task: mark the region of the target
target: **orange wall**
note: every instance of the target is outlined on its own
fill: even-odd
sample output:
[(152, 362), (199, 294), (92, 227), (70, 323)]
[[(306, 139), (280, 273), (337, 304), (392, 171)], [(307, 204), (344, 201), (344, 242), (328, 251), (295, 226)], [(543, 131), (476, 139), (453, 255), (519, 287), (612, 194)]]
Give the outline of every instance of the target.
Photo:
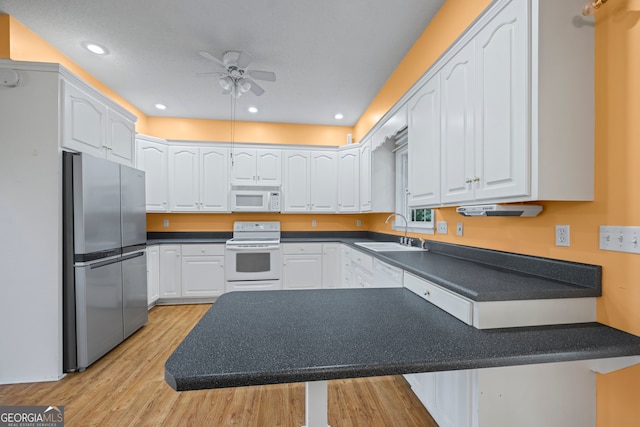
[[(347, 134), (352, 133), (353, 127), (273, 123), (235, 121), (234, 142), (253, 142), (283, 144), (296, 144), (334, 146), (342, 145), (346, 143)], [(231, 121), (175, 118), (148, 117), (147, 122), (148, 127), (146, 133), (153, 136), (173, 140), (214, 141), (231, 141)]]
[(362, 115), (354, 127), (354, 141), (360, 141), (377, 122), (431, 66), (490, 3), (490, 0), (467, 1), (463, 0), (447, 0), (419, 38)]
[[(324, 214), (273, 214), (263, 213), (257, 214), (253, 213), (235, 214), (172, 214), (154, 213), (147, 215), (147, 230), (154, 232), (181, 231), (233, 231), (233, 221), (280, 221), (282, 231), (343, 231), (364, 230), (368, 229), (367, 214), (336, 215)], [(164, 228), (163, 223), (165, 219), (169, 220), (169, 226)], [(316, 220), (316, 228), (312, 227), (311, 220)], [(361, 226), (357, 226), (357, 220), (361, 220)]]

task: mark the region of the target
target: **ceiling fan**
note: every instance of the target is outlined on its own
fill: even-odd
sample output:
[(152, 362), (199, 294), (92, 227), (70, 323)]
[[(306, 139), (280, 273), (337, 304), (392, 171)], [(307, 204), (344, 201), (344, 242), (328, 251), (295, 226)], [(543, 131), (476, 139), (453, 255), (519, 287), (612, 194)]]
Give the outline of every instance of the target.
[(257, 80), (272, 82), (276, 82), (276, 76), (274, 72), (268, 71), (250, 70), (248, 67), (254, 58), (246, 52), (240, 51), (226, 51), (221, 60), (206, 52), (200, 52), (201, 56), (219, 66), (223, 70), (206, 73), (201, 73), (197, 76), (202, 76), (215, 75), (219, 76), (218, 82), (223, 89), (223, 94), (230, 94), (236, 98), (249, 91), (259, 97), (266, 91), (254, 81)]

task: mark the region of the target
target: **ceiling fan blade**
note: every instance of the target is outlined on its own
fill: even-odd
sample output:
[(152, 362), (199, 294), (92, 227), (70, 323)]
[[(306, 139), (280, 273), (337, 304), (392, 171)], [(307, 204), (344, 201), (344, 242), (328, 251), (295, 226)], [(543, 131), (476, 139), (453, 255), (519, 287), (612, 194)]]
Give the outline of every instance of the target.
[(257, 96), (261, 96), (265, 91), (264, 89), (255, 82), (253, 81), (251, 81), (250, 91)]
[(225, 64), (220, 60), (216, 58), (207, 52), (202, 51), (204, 52), (199, 52), (200, 56), (208, 60), (225, 69), (227, 68)]
[(196, 73), (197, 78), (198, 77), (202, 77), (213, 76), (213, 75), (220, 76), (225, 75), (228, 73), (225, 71), (222, 71), (218, 72), (214, 72)]
[(251, 63), (253, 59), (251, 55), (243, 51), (241, 51), (237, 59), (236, 64), (239, 68), (243, 69), (245, 68)]
[(246, 73), (248, 75), (254, 79), (271, 82), (275, 82), (276, 80), (276, 74), (273, 72), (267, 71), (251, 70), (247, 70)]

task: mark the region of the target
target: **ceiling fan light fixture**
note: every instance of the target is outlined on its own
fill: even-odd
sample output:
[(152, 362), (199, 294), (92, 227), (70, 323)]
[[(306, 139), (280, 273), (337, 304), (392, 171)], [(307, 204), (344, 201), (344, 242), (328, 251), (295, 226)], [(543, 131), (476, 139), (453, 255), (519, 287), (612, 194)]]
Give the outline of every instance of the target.
[(247, 79), (244, 78), (239, 80), (238, 84), (240, 91), (244, 93), (250, 90), (251, 88), (251, 81)]
[(229, 91), (233, 88), (234, 84), (233, 80), (228, 76), (226, 76), (219, 79), (219, 83), (223, 90), (228, 91)]

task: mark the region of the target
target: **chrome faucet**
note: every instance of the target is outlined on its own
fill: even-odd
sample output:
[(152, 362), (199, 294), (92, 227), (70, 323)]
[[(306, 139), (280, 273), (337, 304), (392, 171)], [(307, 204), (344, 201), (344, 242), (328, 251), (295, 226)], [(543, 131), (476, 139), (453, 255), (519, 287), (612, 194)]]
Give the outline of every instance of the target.
[(406, 245), (410, 245), (411, 243), (407, 236), (408, 221), (407, 220), (402, 214), (398, 213), (392, 213), (392, 214), (388, 216), (385, 222), (386, 223), (388, 223), (391, 218), (395, 216), (402, 218), (405, 222), (405, 226), (404, 237), (400, 238), (400, 243)]

